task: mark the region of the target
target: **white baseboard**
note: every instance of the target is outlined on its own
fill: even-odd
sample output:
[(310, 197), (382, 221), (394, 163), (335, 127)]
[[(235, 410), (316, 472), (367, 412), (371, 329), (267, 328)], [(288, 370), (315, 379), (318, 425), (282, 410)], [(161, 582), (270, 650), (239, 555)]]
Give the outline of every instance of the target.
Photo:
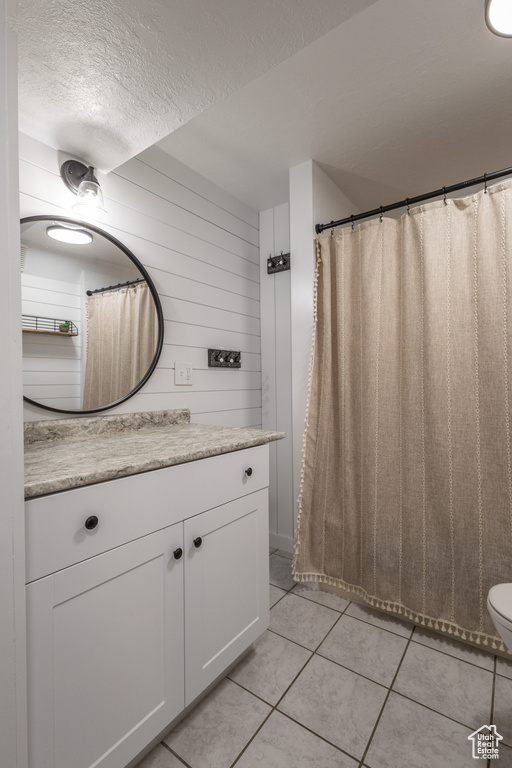
[(289, 553), (294, 554), (294, 549), (295, 543), (294, 539), (287, 537), (274, 533), (269, 533), (269, 541), (270, 547), (274, 547), (282, 550)]

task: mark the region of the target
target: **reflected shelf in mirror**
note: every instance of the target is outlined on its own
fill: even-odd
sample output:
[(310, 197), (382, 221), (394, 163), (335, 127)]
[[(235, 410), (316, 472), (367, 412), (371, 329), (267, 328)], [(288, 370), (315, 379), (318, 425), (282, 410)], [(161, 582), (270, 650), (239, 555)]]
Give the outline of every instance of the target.
[(78, 335), (78, 330), (75, 324), (71, 321), (60, 319), (30, 315), (22, 315), (22, 331), (26, 333), (42, 333), (69, 337)]

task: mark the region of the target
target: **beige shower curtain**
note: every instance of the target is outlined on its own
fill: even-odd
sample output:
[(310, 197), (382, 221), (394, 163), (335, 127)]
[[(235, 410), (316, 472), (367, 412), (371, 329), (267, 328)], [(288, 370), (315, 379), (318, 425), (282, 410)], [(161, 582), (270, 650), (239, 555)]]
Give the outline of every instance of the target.
[(320, 236), (317, 246), (317, 276), (314, 339), (294, 570), (296, 579), (314, 579), (350, 590), (370, 604), (480, 644), (503, 648), (486, 610), (487, 591), (495, 583), (512, 581), (512, 181), (465, 198), (431, 203), (405, 213), (399, 221), (384, 218)]
[(141, 283), (125, 288), (92, 295), (87, 298), (86, 306), (87, 320), (87, 357), (83, 401), (83, 408), (88, 410), (112, 403), (129, 393), (141, 380), (147, 371), (153, 359), (156, 348), (158, 325), (154, 302), (147, 283)]

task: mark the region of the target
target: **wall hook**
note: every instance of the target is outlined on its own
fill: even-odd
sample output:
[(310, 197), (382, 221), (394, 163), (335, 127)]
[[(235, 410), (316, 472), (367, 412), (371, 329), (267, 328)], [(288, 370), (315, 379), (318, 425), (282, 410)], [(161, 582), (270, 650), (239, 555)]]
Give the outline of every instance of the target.
[(237, 351), (218, 349), (208, 349), (208, 367), (241, 368), (241, 351)]
[(269, 255), (267, 262), (267, 274), (273, 274), (277, 272), (285, 271), (290, 269), (290, 253), (284, 253), (281, 251), (280, 255), (276, 256)]

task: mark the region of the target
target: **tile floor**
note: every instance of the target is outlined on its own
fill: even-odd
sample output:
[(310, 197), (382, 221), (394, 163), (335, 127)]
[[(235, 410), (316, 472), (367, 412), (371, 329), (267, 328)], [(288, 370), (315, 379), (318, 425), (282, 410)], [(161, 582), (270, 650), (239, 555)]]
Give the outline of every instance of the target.
[[(291, 579), (291, 556), (278, 550), (270, 550), (270, 628), (234, 670), (136, 767), (141, 768), (351, 768), (492, 768), (512, 768), (512, 663), (346, 600), (296, 583)], [(474, 760), (469, 736), (476, 728), (494, 723), (503, 739), (499, 747), (499, 760)]]

